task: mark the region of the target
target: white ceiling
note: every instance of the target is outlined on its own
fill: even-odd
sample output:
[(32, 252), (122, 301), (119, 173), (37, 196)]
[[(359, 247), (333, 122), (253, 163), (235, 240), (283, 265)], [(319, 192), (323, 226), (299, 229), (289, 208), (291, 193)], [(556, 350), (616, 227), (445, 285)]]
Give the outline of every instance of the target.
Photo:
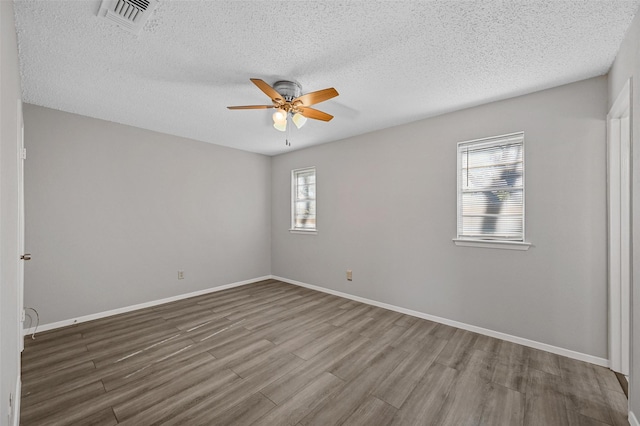
[[(523, 94), (607, 73), (640, 0), (416, 1), (190, 1), (162, 0), (138, 37), (97, 16), (101, 1), (15, 0), (15, 9), (24, 102), (217, 144), (270, 155), (352, 136), (495, 100)], [(269, 104), (269, 99), (248, 80), (254, 76), (271, 84), (280, 79), (297, 80), (305, 93), (334, 86), (341, 96), (315, 106), (336, 116), (330, 123), (311, 120), (300, 131), (291, 126), (290, 148), (285, 146), (285, 135), (271, 127), (271, 110), (227, 111), (226, 105)]]

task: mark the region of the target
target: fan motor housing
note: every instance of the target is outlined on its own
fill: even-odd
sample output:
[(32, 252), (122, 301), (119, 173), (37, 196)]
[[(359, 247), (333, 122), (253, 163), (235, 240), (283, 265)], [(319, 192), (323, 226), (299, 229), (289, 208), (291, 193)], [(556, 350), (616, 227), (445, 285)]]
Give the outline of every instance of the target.
[(273, 84), (273, 88), (281, 95), (283, 96), (286, 102), (290, 102), (294, 99), (302, 95), (301, 86), (295, 82), (282, 80), (277, 82)]

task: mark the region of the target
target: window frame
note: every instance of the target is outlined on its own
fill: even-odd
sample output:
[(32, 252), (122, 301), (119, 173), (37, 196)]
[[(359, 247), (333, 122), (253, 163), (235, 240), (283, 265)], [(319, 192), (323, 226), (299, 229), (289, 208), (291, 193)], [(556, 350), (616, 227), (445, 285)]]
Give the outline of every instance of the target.
[[(291, 196), (290, 200), (291, 206), (291, 218), (289, 232), (297, 234), (306, 234), (310, 235), (317, 234), (317, 170), (315, 166), (311, 166), (291, 170)], [(300, 228), (295, 226), (296, 200), (297, 202), (296, 191), (297, 174), (313, 171), (315, 182), (315, 196), (314, 200), (316, 211), (316, 223), (314, 228)]]
[[(528, 250), (532, 244), (526, 240), (526, 182), (525, 177), (526, 171), (525, 160), (525, 136), (524, 131), (489, 137), (465, 141), (456, 143), (456, 203), (457, 207), (456, 224), (456, 237), (452, 240), (457, 246), (472, 247), (519, 250)], [(505, 145), (516, 138), (521, 139), (522, 151), (522, 240), (490, 239), (466, 237), (460, 234), (460, 230), (462, 218), (462, 184), (461, 180), (462, 176), (461, 147), (470, 146), (478, 148)]]

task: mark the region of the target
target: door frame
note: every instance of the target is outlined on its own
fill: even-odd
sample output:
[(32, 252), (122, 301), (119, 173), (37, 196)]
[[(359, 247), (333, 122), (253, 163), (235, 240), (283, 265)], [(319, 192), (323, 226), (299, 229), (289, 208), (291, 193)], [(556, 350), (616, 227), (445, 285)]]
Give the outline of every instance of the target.
[(24, 197), (24, 162), (26, 158), (26, 150), (24, 144), (24, 131), (23, 108), (22, 100), (18, 99), (17, 104), (17, 135), (18, 139), (17, 172), (18, 194), (18, 259), (17, 280), (18, 302), (18, 334), (19, 342), (18, 347), (21, 353), (24, 349), (24, 323), (25, 319), (24, 302), (24, 261), (22, 257), (25, 253), (25, 220)]
[(631, 173), (630, 164), (631, 160), (632, 114), (632, 80), (628, 79), (607, 115), (607, 191), (608, 243), (607, 247), (609, 300), (609, 360), (611, 369), (628, 377), (630, 360), (630, 322), (631, 234)]

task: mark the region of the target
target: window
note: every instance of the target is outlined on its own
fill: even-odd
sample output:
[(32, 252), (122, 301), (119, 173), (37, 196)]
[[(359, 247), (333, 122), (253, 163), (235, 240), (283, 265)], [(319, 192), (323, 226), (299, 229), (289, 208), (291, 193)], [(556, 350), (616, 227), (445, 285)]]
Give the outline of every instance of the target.
[(524, 242), (524, 193), (524, 132), (459, 143), (457, 152), (458, 160), (458, 211), (456, 244), (502, 248), (528, 249), (529, 244)]
[(316, 171), (314, 166), (310, 168), (298, 169), (292, 171), (292, 220), (291, 231), (316, 232)]

